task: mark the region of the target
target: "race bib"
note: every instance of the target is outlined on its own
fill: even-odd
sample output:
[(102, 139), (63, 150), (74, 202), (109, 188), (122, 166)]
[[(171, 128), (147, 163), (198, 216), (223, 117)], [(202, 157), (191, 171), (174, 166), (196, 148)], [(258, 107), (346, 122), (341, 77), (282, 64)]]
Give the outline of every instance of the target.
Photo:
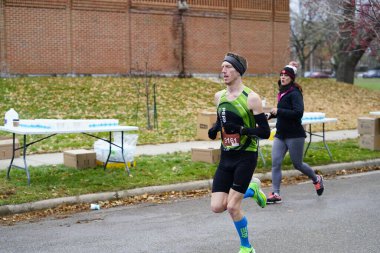
[(228, 134), (223, 131), (223, 145), (226, 147), (235, 147), (240, 145), (240, 134), (237, 133), (233, 134)]

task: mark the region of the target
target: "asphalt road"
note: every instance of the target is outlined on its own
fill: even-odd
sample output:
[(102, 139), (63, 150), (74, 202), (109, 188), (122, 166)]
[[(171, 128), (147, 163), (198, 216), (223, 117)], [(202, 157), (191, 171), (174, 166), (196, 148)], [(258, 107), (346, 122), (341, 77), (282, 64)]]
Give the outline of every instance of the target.
[[(186, 253), (208, 253), (212, 252), (225, 253), (238, 252), (239, 242), (235, 229), (227, 213), (213, 214), (209, 208), (209, 197), (197, 199), (185, 200), (163, 204), (145, 204), (129, 207), (120, 207), (76, 214), (62, 219), (49, 218), (33, 223), (19, 223), (13, 226), (0, 226), (0, 252), (97, 252), (118, 252), (137, 253), (144, 252), (167, 253), (177, 252)], [(245, 200), (243, 207), (249, 222), (249, 235), (254, 244), (257, 253), (285, 252), (300, 253), (341, 253), (361, 252), (369, 253), (380, 252), (379, 230), (380, 226), (380, 198), (379, 192), (380, 171), (370, 172), (332, 179), (325, 181), (326, 190), (322, 197), (317, 196), (310, 182), (282, 187), (283, 203), (269, 206), (262, 210), (252, 199)], [(263, 189), (266, 193), (271, 189)]]

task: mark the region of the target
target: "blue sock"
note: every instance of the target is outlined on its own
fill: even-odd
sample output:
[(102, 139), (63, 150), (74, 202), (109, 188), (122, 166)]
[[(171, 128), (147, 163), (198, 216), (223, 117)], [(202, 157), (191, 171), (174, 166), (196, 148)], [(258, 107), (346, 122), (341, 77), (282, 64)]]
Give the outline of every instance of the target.
[(253, 197), (255, 192), (254, 191), (253, 189), (249, 188), (248, 188), (244, 195), (243, 199), (244, 197), (244, 199), (249, 197)]
[(247, 225), (248, 223), (246, 218), (245, 216), (239, 221), (234, 222), (234, 224), (236, 228), (240, 238), (241, 244), (241, 246), (250, 247), (251, 247), (250, 242), (249, 244), (248, 233), (248, 229)]

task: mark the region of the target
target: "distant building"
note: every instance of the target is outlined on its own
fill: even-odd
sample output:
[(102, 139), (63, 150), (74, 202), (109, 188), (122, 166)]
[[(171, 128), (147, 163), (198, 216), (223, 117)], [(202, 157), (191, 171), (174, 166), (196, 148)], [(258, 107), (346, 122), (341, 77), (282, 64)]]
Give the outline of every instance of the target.
[(212, 0), (208, 1), (194, 0), (181, 1), (170, 0), (40, 0), (36, 1), (24, 0), (0, 0), (0, 75), (33, 74), (129, 74), (149, 72), (158, 74), (181, 75), (219, 73), (221, 60), (226, 52), (230, 51), (242, 54), (247, 58), (249, 63), (248, 74), (260, 74), (273, 73), (289, 61), (289, 0)]

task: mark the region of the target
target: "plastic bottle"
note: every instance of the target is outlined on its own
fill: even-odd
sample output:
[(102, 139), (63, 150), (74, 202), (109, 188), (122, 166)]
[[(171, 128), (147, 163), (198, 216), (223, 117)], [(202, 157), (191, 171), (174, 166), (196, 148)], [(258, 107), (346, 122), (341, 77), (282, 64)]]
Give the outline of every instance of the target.
[(274, 140), (274, 137), (276, 133), (276, 128), (273, 128), (270, 133), (269, 141), (270, 140)]
[(265, 96), (262, 100), (262, 107), (266, 107), (266, 101)]
[(4, 122), (4, 126), (9, 127), (13, 127), (13, 121), (14, 119), (19, 120), (19, 116), (17, 112), (12, 108), (6, 112), (5, 115)]
[(100, 210), (100, 205), (96, 204), (91, 204), (90, 207), (91, 210)]

